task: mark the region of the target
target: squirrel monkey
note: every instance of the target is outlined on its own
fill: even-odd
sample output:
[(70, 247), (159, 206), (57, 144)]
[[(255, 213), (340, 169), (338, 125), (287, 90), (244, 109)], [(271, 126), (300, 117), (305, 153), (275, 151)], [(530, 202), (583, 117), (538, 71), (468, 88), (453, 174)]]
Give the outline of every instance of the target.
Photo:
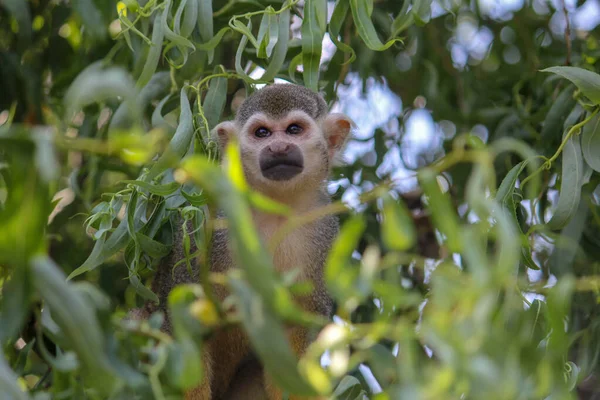
[[(233, 136), (239, 141), (244, 172), (249, 185), (255, 190), (289, 206), (295, 214), (305, 213), (331, 202), (325, 187), (335, 155), (339, 154), (353, 126), (353, 122), (346, 116), (329, 112), (326, 103), (321, 96), (304, 87), (291, 84), (273, 84), (255, 92), (240, 105), (235, 120), (223, 122), (212, 131), (222, 149)], [(203, 385), (186, 394), (186, 400), (235, 399), (282, 399), (282, 393), (263, 373), (259, 361), (253, 357), (249, 341), (241, 328), (230, 328), (216, 333), (206, 342), (204, 358), (206, 374)], [(319, 220), (301, 227), (288, 234), (279, 244), (272, 254), (274, 266), (280, 273), (295, 268), (300, 268), (299, 280), (310, 280), (315, 288), (310, 295), (295, 299), (307, 311), (330, 316), (333, 302), (327, 293), (323, 277), (323, 270), (327, 255), (339, 229), (337, 217), (325, 216)], [(180, 237), (176, 237), (174, 249), (159, 268), (153, 282), (153, 291), (159, 295), (161, 310), (166, 311), (167, 296), (175, 285), (198, 281), (198, 269), (195, 265), (191, 275), (186, 268), (172, 268), (184, 256)], [(234, 266), (229, 249), (226, 229), (214, 231), (210, 266), (211, 272), (224, 272)], [(272, 236), (286, 221), (286, 217), (253, 210), (254, 223), (264, 243), (268, 243)], [(293, 327), (287, 332), (293, 349), (300, 356), (309, 344), (308, 331), (302, 327)], [(215, 285), (214, 290), (219, 301), (223, 301), (228, 294), (224, 287)], [(164, 329), (170, 334), (171, 327), (167, 317)], [(147, 305), (146, 313), (153, 312), (152, 305)]]

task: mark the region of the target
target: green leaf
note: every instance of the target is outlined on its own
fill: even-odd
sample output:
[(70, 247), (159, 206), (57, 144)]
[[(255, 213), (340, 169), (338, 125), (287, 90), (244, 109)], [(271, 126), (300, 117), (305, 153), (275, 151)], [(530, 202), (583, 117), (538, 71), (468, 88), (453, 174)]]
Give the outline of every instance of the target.
[[(553, 211), (551, 219), (547, 223), (548, 228), (552, 230), (557, 230), (561, 229), (566, 225), (578, 208), (581, 196), (581, 188), (583, 184), (584, 174), (584, 164), (579, 135), (572, 135), (565, 145), (562, 154), (561, 188), (557, 205)], [(566, 124), (571, 120), (576, 121), (581, 112), (581, 108), (577, 105), (572, 114), (576, 114), (578, 117), (569, 117)], [(564, 140), (568, 130), (566, 129), (562, 139)]]
[(344, 377), (336, 388), (333, 394), (334, 398), (338, 400), (362, 400), (365, 398), (366, 394), (361, 385), (360, 381), (356, 378), (349, 375)]
[(117, 67), (113, 67), (103, 68), (101, 62), (96, 62), (85, 69), (77, 76), (67, 91), (64, 99), (66, 111), (65, 115), (70, 120), (76, 111), (92, 103), (105, 101), (112, 98), (121, 97), (127, 100), (132, 98), (134, 92), (134, 84), (130, 76), (124, 69)]
[(160, 58), (165, 33), (163, 24), (162, 23), (162, 17), (165, 10), (158, 9), (156, 13), (153, 24), (153, 29), (150, 49), (149, 49), (143, 69), (136, 83), (136, 87), (139, 88), (146, 86), (154, 74), (158, 65)]
[(297, 360), (291, 349), (282, 325), (271, 313), (265, 304), (265, 300), (255, 292), (242, 280), (230, 276), (229, 280), (231, 289), (235, 295), (237, 309), (241, 316), (244, 327), (253, 345), (253, 349), (259, 355), (266, 371), (280, 387), (299, 395), (312, 395), (316, 394), (315, 390), (309, 386), (298, 372)]
[(600, 75), (597, 74), (591, 71), (576, 67), (564, 66), (557, 66), (543, 69), (542, 72), (549, 72), (557, 74), (569, 80), (579, 88), (583, 94), (596, 104), (600, 104)]
[(167, 196), (172, 194), (178, 190), (181, 186), (181, 184), (174, 181), (170, 183), (161, 185), (149, 183), (145, 181), (137, 180), (124, 180), (120, 182), (127, 184), (131, 184), (142, 188), (153, 194), (161, 196)]
[(32, 298), (30, 276), (26, 268), (20, 266), (13, 274), (10, 280), (2, 283), (2, 298), (12, 300), (0, 302), (0, 343), (5, 343), (10, 339), (16, 339), (15, 336), (18, 335), (25, 322), (29, 312), (29, 308)]
[(0, 5), (6, 9), (17, 22), (20, 43), (23, 46), (30, 44), (32, 34), (31, 23), (31, 16), (29, 10), (28, 2), (24, 0), (3, 0)]
[(142, 283), (137, 275), (133, 274), (129, 276), (129, 281), (136, 291), (136, 293), (144, 299), (148, 300), (157, 304), (159, 303), (159, 299), (157, 295), (148, 288)]
[(202, 104), (203, 111), (208, 123), (210, 129), (214, 128), (219, 122), (224, 109), (227, 98), (227, 79), (223, 77), (220, 77), (211, 79), (207, 93)]
[(350, 7), (348, 0), (338, 0), (336, 4), (329, 23), (329, 36), (332, 41), (340, 51), (351, 54), (348, 60), (344, 64), (351, 64), (356, 58), (356, 52), (349, 46), (338, 39), (343, 24), (346, 19), (347, 14)]
[(103, 20), (101, 12), (96, 7), (93, 0), (73, 0), (72, 2), (74, 10), (78, 13), (85, 26), (85, 32), (91, 35), (96, 40), (105, 38), (107, 32), (106, 25)]
[(413, 247), (416, 241), (416, 233), (412, 218), (410, 211), (406, 206), (402, 200), (395, 201), (389, 194), (383, 197), (383, 220), (381, 224), (381, 233), (383, 242), (388, 249), (399, 251), (406, 251)]
[(349, 274), (350, 269), (347, 268), (349, 263), (361, 237), (366, 227), (363, 215), (354, 215), (343, 226), (330, 251), (327, 260), (324, 273), (326, 282), (330, 291), (338, 299), (344, 299), (352, 295), (351, 290), (354, 278), (353, 274)]
[(245, 36), (247, 40), (249, 40), (252, 45), (257, 49), (259, 48), (259, 44), (256, 38), (252, 32), (252, 26), (249, 19), (248, 25), (244, 25), (241, 21), (237, 19), (233, 19), (231, 25), (232, 29), (233, 29)]
[(568, 85), (565, 89), (563, 89), (551, 106), (545, 118), (541, 132), (541, 139), (542, 143), (549, 142), (551, 143), (561, 135), (563, 131), (563, 126), (566, 119), (576, 102), (573, 95), (575, 89), (572, 85)]
[(3, 352), (0, 356), (0, 393), (3, 393), (3, 396), (6, 396), (8, 400), (29, 400), (30, 398), (27, 394), (23, 392), (17, 383), (18, 379), (17, 375), (11, 370), (9, 366), (4, 357), (5, 357)]
[(192, 114), (189, 101), (187, 96), (185, 86), (180, 90), (180, 114), (178, 127), (167, 148), (165, 151), (151, 168), (144, 180), (148, 181), (152, 179), (181, 160), (188, 150), (192, 140), (194, 131), (193, 126)]
[(402, 8), (398, 14), (395, 18), (392, 24), (392, 35), (396, 36), (406, 29), (414, 23), (414, 17), (413, 12), (409, 12), (410, 1), (404, 1)]
[(377, 51), (382, 51), (387, 49), (395, 43), (401, 40), (399, 39), (392, 39), (385, 43), (385, 44), (381, 42), (374, 27), (373, 23), (368, 12), (369, 7), (372, 7), (373, 1), (371, 0), (349, 0), (354, 21), (359, 34), (367, 47), (372, 50)]
[(224, 27), (213, 37), (205, 43), (201, 44), (196, 43), (196, 49), (206, 51), (212, 50), (216, 48), (219, 44), (221, 41), (224, 35), (232, 30), (230, 27)]
[(130, 109), (130, 104), (127, 102), (123, 102), (117, 109), (111, 119), (109, 130), (120, 128), (121, 129), (125, 129), (132, 123), (136, 122), (134, 117), (144, 110), (149, 105), (151, 101), (166, 94), (170, 88), (171, 82), (169, 72), (163, 71), (155, 73), (146, 86), (143, 87), (135, 97), (135, 104), (137, 108), (133, 110)]
[(323, 0), (312, 0), (307, 2), (304, 11), (304, 18), (302, 24), (302, 49), (303, 71), (304, 84), (314, 91), (319, 91), (319, 71), (322, 48), (322, 44), (324, 33), (319, 24), (317, 18), (317, 14), (320, 10), (320, 5)]
[(431, 10), (432, 0), (415, 0), (412, 7), (411, 12), (413, 14), (414, 18), (419, 26), (422, 26), (429, 22), (431, 18)]
[(283, 11), (278, 14), (278, 25), (279, 29), (277, 42), (275, 45), (270, 62), (262, 78), (260, 79), (267, 81), (273, 80), (284, 64), (288, 49), (290, 20), (290, 0), (286, 0), (282, 6)]
[(271, 56), (273, 48), (277, 42), (279, 29), (278, 26), (277, 16), (274, 12), (273, 8), (269, 6), (265, 10), (259, 28), (257, 39), (259, 46), (257, 53), (257, 58), (266, 58)]
[[(214, 32), (213, 21), (213, 15), (212, 0), (190, 0), (193, 1), (198, 1), (198, 19), (197, 17), (198, 28), (201, 38), (208, 47), (195, 46), (200, 50), (208, 51), (208, 60), (209, 64), (212, 64), (214, 55), (213, 49), (220, 41), (222, 37), (229, 29), (224, 28), (219, 31), (217, 35), (213, 37)], [(217, 39), (212, 48), (210, 47), (214, 41), (214, 39)]]
[(68, 340), (69, 346), (75, 350), (80, 361), (83, 366), (87, 382), (93, 386), (99, 393), (109, 394), (118, 383), (119, 379), (114, 375), (104, 351), (104, 339), (94, 312), (66, 280), (62, 272), (47, 256), (37, 256), (32, 261), (33, 285), (51, 311), (53, 319), (58, 325)]
[(156, 241), (149, 237), (141, 233), (135, 232), (135, 237), (141, 248), (145, 253), (154, 258), (161, 258), (169, 254), (171, 249), (170, 246), (168, 246)]
[(460, 227), (459, 220), (448, 193), (442, 191), (437, 180), (437, 175), (432, 169), (423, 169), (418, 174), (418, 179), (422, 189), (427, 196), (428, 204), (428, 208), (431, 212), (433, 222), (435, 226), (440, 232), (446, 236), (446, 240), (448, 247), (451, 252), (460, 252), (463, 246), (460, 234)]
[[(578, 251), (580, 251), (580, 242), (585, 228), (587, 224), (589, 212), (589, 206), (587, 201), (580, 201), (577, 209), (565, 227), (561, 230), (560, 235), (555, 241), (553, 251), (548, 263), (551, 272), (558, 277), (573, 273), (573, 263)], [(584, 197), (590, 197), (590, 192), (583, 191)]]
[(600, 116), (596, 115), (583, 127), (583, 131), (581, 137), (581, 145), (584, 158), (587, 164), (595, 171), (600, 172)]
[[(198, 0), (183, 0), (180, 4), (177, 10), (175, 17), (174, 29), (175, 33), (182, 36), (186, 38), (190, 36), (196, 24), (198, 16), (199, 2)], [(179, 26), (179, 22), (182, 14), (183, 14), (183, 22)]]
[[(515, 226), (519, 227), (519, 232), (523, 235), (517, 216), (516, 209), (519, 202), (515, 201), (515, 196), (516, 184), (520, 173), (524, 170), (527, 165), (527, 161), (522, 161), (513, 167), (504, 178), (501, 183), (496, 195), (496, 199), (508, 212)], [(523, 260), (529, 268), (538, 270), (539, 268), (533, 260), (531, 256), (531, 249), (528, 241), (526, 237), (523, 238), (521, 251)]]
[[(132, 238), (128, 233), (128, 218), (123, 218), (107, 240), (105, 235), (97, 240), (91, 253), (83, 264), (72, 272), (67, 279), (70, 280), (77, 276), (94, 269), (103, 263), (107, 259), (126, 247)], [(135, 213), (133, 217), (137, 229), (142, 223), (142, 216), (146, 214), (147, 202), (139, 202), (135, 208)], [(129, 212), (129, 204), (128, 209)]]

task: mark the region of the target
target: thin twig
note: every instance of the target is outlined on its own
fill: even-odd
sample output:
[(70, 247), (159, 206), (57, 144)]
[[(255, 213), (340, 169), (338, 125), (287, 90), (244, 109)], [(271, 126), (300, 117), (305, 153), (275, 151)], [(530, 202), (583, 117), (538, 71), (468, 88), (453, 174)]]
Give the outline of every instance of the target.
[(572, 45), (571, 42), (570, 23), (569, 14), (566, 5), (566, 0), (563, 0), (563, 12), (565, 16), (566, 25), (565, 30), (565, 38), (567, 50), (567, 53), (565, 63), (567, 66), (571, 65), (571, 49)]

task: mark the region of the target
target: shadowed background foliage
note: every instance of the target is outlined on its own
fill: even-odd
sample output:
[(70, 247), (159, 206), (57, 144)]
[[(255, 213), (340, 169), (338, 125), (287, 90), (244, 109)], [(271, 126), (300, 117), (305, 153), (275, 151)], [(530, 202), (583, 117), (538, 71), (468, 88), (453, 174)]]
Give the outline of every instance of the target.
[[(0, 338), (0, 393), (3, 399), (176, 399), (202, 379), (201, 344), (218, 327), (242, 323), (265, 367), (288, 393), (331, 395), (341, 399), (592, 399), (599, 395), (600, 320), (598, 303), (600, 143), (598, 71), (600, 7), (597, 0), (574, 1), (314, 0), (207, 0), (45, 1), (3, 0), (0, 4)], [(325, 278), (338, 307), (331, 321), (297, 311), (290, 301), (291, 295), (312, 289), (272, 272), (266, 244), (257, 243), (248, 211), (251, 206), (285, 215), (289, 210), (247, 189), (235, 145), (228, 148), (232, 162), (225, 171), (215, 165), (220, 156), (208, 133), (219, 122), (232, 116), (245, 95), (270, 82), (293, 81), (321, 92), (332, 109), (349, 114), (358, 127), (328, 188), (336, 201), (322, 212), (340, 214), (343, 228), (326, 264)], [(161, 314), (143, 322), (123, 322), (126, 311), (158, 297), (148, 288), (158, 264), (171, 250), (173, 232), (183, 225), (186, 256), (176, 268), (186, 268), (194, 257), (204, 258), (213, 225), (209, 216), (216, 207), (225, 210), (243, 266), (227, 275), (204, 272), (200, 283), (176, 288), (168, 299), (176, 333), (171, 338), (160, 332)], [(298, 363), (282, 330), (286, 320), (306, 324), (321, 334)], [(212, 302), (209, 281), (229, 285), (237, 311), (234, 315)], [(290, 227), (308, 222), (308, 217), (291, 217)]]

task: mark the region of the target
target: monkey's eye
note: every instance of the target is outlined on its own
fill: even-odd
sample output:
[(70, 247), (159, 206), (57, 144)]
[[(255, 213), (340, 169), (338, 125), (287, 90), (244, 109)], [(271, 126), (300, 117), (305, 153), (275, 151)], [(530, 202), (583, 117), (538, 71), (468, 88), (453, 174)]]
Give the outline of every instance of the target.
[(265, 138), (269, 136), (270, 136), (271, 133), (267, 128), (263, 127), (259, 127), (254, 133), (254, 135), (258, 138)]
[(300, 134), (303, 130), (299, 125), (295, 124), (292, 124), (287, 127), (286, 132), (293, 135)]

